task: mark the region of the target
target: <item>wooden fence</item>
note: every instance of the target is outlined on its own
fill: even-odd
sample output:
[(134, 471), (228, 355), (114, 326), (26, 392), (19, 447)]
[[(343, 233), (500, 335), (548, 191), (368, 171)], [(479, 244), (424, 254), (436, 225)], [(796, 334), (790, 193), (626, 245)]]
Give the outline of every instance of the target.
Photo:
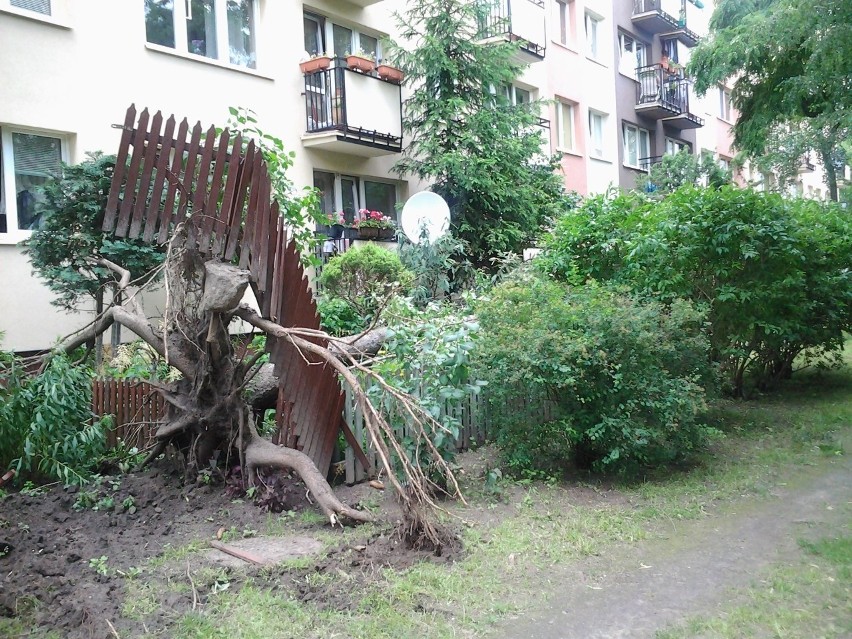
[[(112, 448), (122, 441), (125, 445), (143, 450), (151, 444), (157, 423), (163, 416), (165, 411), (164, 401), (158, 392), (149, 384), (140, 380), (95, 379), (93, 383), (92, 406), (93, 413), (98, 416), (114, 415), (113, 427), (107, 434), (107, 445)], [(481, 395), (469, 396), (457, 404), (447, 406), (444, 411), (458, 419), (461, 428), (456, 448), (461, 451), (487, 440), (489, 419), (487, 405)], [(361, 446), (373, 468), (379, 468), (379, 461), (365, 428), (361, 411), (357, 408), (353, 393), (347, 388), (343, 409), (343, 417)], [(346, 484), (354, 484), (369, 478), (351, 446), (346, 447), (343, 461), (335, 465), (334, 471), (339, 474), (342, 467)]]
[(165, 406), (161, 395), (149, 384), (140, 380), (95, 379), (93, 383), (92, 402), (92, 411), (96, 416), (113, 415), (113, 427), (107, 432), (107, 446), (111, 448), (117, 446), (119, 440), (129, 447), (135, 447), (140, 450), (146, 449), (153, 439), (153, 433), (157, 423), (164, 416)]

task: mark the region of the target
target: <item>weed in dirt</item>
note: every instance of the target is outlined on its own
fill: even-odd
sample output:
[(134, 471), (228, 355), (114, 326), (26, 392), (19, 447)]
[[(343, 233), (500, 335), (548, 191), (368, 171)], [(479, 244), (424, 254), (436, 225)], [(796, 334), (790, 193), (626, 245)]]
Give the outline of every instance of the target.
[(148, 561), (148, 567), (152, 569), (159, 568), (166, 565), (186, 559), (190, 555), (197, 553), (208, 547), (207, 541), (195, 540), (185, 545), (177, 547), (175, 547), (168, 543), (163, 547), (163, 552), (158, 556), (153, 558)]
[(106, 576), (109, 574), (108, 557), (104, 555), (96, 558), (91, 558), (89, 561), (89, 567), (96, 571), (99, 575)]
[(840, 639), (852, 635), (852, 618), (849, 607), (852, 578), (852, 536), (800, 543), (805, 553), (797, 565), (774, 567), (750, 588), (732, 595), (737, 604), (724, 607), (718, 616), (694, 617), (675, 627), (658, 632), (655, 639), (687, 639), (698, 636), (707, 639), (738, 639), (742, 637), (819, 637)]
[(122, 616), (132, 620), (140, 621), (157, 610), (160, 606), (160, 595), (158, 588), (155, 584), (136, 581), (127, 584), (124, 602), (122, 608)]

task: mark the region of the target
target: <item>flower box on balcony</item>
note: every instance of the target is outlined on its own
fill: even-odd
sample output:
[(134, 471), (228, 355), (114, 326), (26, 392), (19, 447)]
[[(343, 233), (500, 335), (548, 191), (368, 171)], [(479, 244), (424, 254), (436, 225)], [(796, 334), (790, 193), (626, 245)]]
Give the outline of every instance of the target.
[(317, 56), (305, 61), (300, 62), (300, 68), (303, 74), (310, 74), (325, 70), (329, 68), (331, 63), (331, 57), (323, 55), (324, 56)]
[(355, 54), (351, 54), (346, 57), (346, 62), (349, 69), (355, 70), (364, 73), (369, 73), (373, 71), (375, 67), (375, 63), (372, 59)]
[(384, 80), (397, 83), (401, 83), (404, 79), (404, 75), (402, 71), (392, 66), (385, 64), (379, 64), (377, 68), (377, 75)]

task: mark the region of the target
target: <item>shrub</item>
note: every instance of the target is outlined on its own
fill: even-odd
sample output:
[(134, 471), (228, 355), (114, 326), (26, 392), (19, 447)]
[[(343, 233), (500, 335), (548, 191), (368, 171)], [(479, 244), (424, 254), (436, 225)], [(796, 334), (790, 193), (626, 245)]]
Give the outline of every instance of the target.
[(336, 298), (324, 298), (318, 302), (318, 309), (322, 329), (334, 336), (344, 336), (358, 333), (366, 329), (366, 323), (353, 306), (344, 299)]
[(707, 396), (714, 389), (714, 373), (708, 358), (709, 344), (702, 333), (703, 315), (687, 302), (676, 302), (667, 307), (655, 302), (641, 302), (630, 295), (594, 285), (574, 287), (530, 276), (496, 286), (490, 299), (481, 303), (477, 312), (484, 331), (476, 355), (476, 373), (488, 382), (488, 394), (497, 443), (503, 450), (509, 467), (519, 474), (554, 473), (564, 469), (569, 462), (600, 471), (628, 472), (681, 460), (701, 446), (709, 432), (699, 421)]
[(377, 247), (372, 242), (361, 246), (352, 248), (330, 260), (323, 270), (320, 279), (322, 287), (331, 296), (340, 298), (346, 301), (362, 316), (371, 315), (388, 296), (405, 289), (410, 284), (412, 276), (402, 265), (396, 253)]
[(743, 396), (748, 375), (763, 389), (792, 374), (793, 361), (800, 356), (836, 355), (842, 348), (842, 335), (852, 327), (852, 220), (835, 206), (726, 186), (719, 189), (681, 188), (656, 204), (638, 195), (590, 199), (581, 209), (560, 220), (550, 240), (543, 267), (558, 277), (574, 282), (593, 278), (626, 284), (638, 293), (668, 302), (680, 298), (707, 305), (714, 359), (723, 366), (731, 393)]
[(105, 420), (92, 422), (91, 403), (91, 375), (86, 369), (73, 366), (65, 355), (56, 355), (44, 373), (35, 377), (27, 377), (13, 356), (5, 354), (0, 363), (0, 463), (5, 467), (12, 465), (19, 473), (76, 484), (84, 483), (105, 448)]

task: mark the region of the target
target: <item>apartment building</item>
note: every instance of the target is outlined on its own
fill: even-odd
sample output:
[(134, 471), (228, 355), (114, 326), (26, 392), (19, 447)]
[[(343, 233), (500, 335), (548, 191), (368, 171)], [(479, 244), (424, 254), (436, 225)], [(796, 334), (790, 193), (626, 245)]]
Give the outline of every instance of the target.
[[(394, 215), (398, 204), (427, 185), (400, 178), (390, 171), (406, 143), (401, 125), (405, 88), (386, 74), (349, 69), (342, 57), (360, 50), (381, 61), (383, 38), (396, 36), (393, 12), (403, 10), (407, 0), (141, 0), (117, 2), (106, 0), (0, 0), (0, 276), (0, 331), (6, 333), (1, 346), (17, 350), (41, 349), (86, 321), (86, 315), (70, 316), (55, 311), (48, 289), (33, 276), (20, 243), (36, 224), (33, 190), (64, 162), (77, 163), (90, 151), (116, 152), (120, 135), (117, 127), (130, 103), (208, 124), (226, 124), (229, 106), (252, 108), (264, 130), (277, 136), (297, 154), (290, 174), (295, 184), (319, 187), (325, 212), (371, 209)], [(660, 156), (685, 148), (693, 152), (712, 151), (722, 163), (733, 159), (730, 130), (735, 117), (727, 87), (697, 99), (682, 71), (692, 48), (706, 32), (712, 4), (698, 0), (487, 0), (494, 19), (484, 38), (519, 41), (518, 59), (529, 66), (511, 87), (500, 87), (515, 103), (547, 99), (541, 122), (543, 154), (559, 153), (565, 186), (586, 195), (612, 187), (633, 188), (637, 176)], [(800, 193), (819, 195), (819, 168), (802, 174)], [(304, 74), (299, 63), (325, 52), (329, 57), (323, 68)]]

